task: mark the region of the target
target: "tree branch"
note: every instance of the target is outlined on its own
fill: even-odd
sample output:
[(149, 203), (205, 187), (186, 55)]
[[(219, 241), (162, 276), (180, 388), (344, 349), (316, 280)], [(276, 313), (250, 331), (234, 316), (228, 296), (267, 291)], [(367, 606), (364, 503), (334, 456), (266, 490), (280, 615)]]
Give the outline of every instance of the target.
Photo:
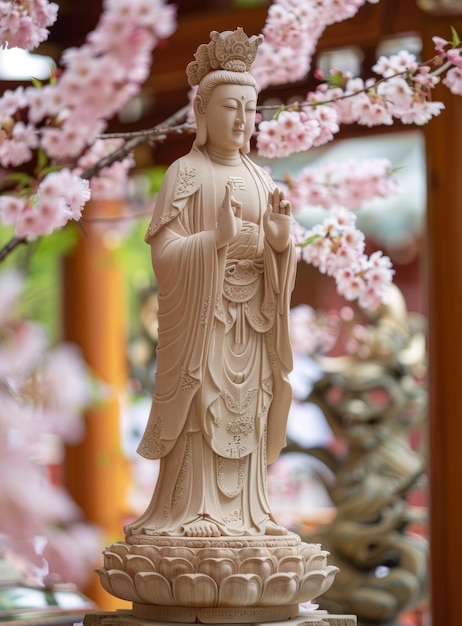
[(98, 136), (103, 139), (118, 137), (122, 137), (126, 138), (122, 145), (85, 170), (79, 177), (89, 180), (104, 168), (109, 166), (116, 161), (120, 161), (127, 157), (134, 148), (141, 143), (155, 139), (159, 141), (164, 139), (166, 134), (170, 132), (183, 132), (191, 127), (184, 123), (190, 107), (188, 104), (161, 123), (152, 128), (127, 134), (122, 133), (118, 134), (116, 133)]
[(23, 237), (13, 237), (4, 247), (0, 249), (0, 263), (17, 247), (22, 244), (28, 243), (27, 238)]
[[(139, 144), (145, 141), (152, 141), (153, 137), (157, 141), (164, 139), (167, 133), (178, 132), (178, 133), (192, 131), (191, 127), (185, 122), (190, 107), (189, 103), (164, 121), (150, 129), (134, 132), (136, 133), (125, 134), (101, 135), (100, 138), (107, 138), (117, 136), (127, 137), (123, 144), (88, 168), (79, 177), (88, 180), (95, 176), (105, 167), (109, 166), (116, 161), (120, 161), (127, 157), (134, 148)], [(29, 243), (28, 237), (13, 237), (4, 247), (0, 249), (0, 262), (4, 261), (19, 245)]]

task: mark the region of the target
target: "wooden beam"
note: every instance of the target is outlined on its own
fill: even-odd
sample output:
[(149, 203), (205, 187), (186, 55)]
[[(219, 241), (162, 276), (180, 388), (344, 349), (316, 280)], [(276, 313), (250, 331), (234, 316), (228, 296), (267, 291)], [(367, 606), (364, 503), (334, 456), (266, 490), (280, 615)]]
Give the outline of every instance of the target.
[[(435, 100), (444, 100), (446, 108), (439, 117), (431, 121), (425, 128), (428, 170), (427, 245), (428, 254), (427, 269), (427, 292), (429, 327), (429, 378), (430, 408), (429, 427), (430, 529), (432, 626), (444, 626), (457, 623), (460, 618), (460, 574), (462, 563), (462, 500), (460, 495), (462, 475), (462, 384), (460, 360), (462, 356), (462, 157), (462, 101), (442, 86), (435, 93)], [(423, 34), (428, 56), (432, 53), (431, 36), (436, 34), (450, 40), (450, 25), (462, 34), (462, 16), (437, 17), (428, 15), (424, 19)]]

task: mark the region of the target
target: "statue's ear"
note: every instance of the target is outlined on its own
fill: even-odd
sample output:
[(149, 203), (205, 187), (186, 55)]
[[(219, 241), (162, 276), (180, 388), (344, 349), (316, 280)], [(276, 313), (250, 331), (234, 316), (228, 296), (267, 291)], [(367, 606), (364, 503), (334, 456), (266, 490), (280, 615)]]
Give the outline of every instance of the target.
[(193, 106), (196, 119), (199, 117), (203, 118), (205, 115), (205, 109), (203, 101), (202, 96), (198, 95), (196, 95), (193, 101)]
[(202, 97), (196, 95), (193, 102), (193, 107), (195, 116), (196, 124), (196, 145), (201, 146), (205, 144), (207, 140), (207, 129), (205, 119), (205, 109)]

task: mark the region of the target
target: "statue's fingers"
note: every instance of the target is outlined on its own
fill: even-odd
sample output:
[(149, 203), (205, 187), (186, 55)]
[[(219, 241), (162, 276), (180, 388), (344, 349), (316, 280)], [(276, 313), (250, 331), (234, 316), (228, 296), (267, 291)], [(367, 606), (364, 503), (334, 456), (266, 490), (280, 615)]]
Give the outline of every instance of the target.
[(223, 207), (230, 207), (231, 205), (231, 187), (229, 183), (228, 182), (225, 186), (225, 194), (223, 202)]
[(273, 194), (273, 198), (272, 202), (273, 206), (273, 210), (276, 212), (279, 212), (280, 196), (281, 192), (279, 188), (275, 187)]
[(235, 217), (239, 219), (242, 219), (242, 204), (239, 200), (238, 202), (234, 197), (231, 197), (231, 205), (232, 205)]

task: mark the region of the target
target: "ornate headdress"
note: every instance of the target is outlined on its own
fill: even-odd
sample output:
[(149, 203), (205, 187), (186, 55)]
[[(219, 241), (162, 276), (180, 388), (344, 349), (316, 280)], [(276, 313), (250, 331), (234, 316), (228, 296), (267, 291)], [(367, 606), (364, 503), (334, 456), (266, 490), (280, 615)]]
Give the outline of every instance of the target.
[(214, 30), (210, 34), (211, 41), (207, 44), (201, 44), (194, 55), (195, 60), (188, 64), (186, 71), (190, 86), (196, 86), (206, 74), (214, 70), (221, 69), (237, 72), (249, 71), (257, 53), (258, 47), (263, 41), (263, 35), (254, 35), (249, 38), (240, 26), (234, 31), (225, 31), (220, 33)]

